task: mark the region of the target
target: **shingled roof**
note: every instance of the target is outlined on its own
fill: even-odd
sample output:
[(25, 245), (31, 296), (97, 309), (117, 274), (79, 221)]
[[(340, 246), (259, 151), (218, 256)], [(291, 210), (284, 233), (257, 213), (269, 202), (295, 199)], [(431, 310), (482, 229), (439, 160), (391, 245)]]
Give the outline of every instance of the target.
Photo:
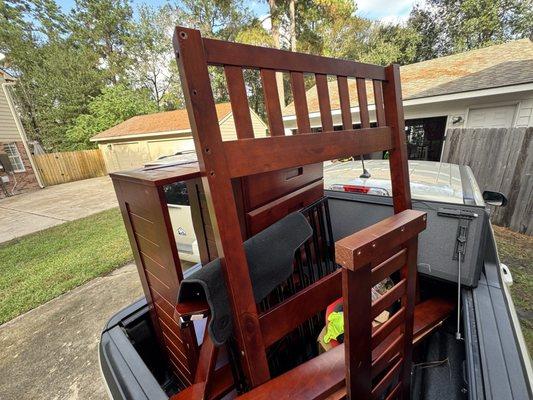
[[(407, 65), (401, 67), (401, 74), (402, 94), (404, 100), (506, 86), (529, 83), (533, 82), (533, 42), (529, 39), (522, 39), (501, 44)], [(319, 107), (316, 87), (311, 87), (307, 92), (308, 109), (310, 113), (319, 111)], [(340, 109), (338, 91), (336, 80), (328, 83), (332, 110)], [(353, 107), (358, 105), (355, 79), (349, 79), (350, 104)], [(294, 115), (294, 104), (290, 103), (283, 111), (284, 116)], [(368, 104), (374, 103), (371, 85), (367, 81)]]
[[(186, 131), (191, 129), (186, 108), (178, 110), (164, 112), (135, 116), (92, 137), (91, 140), (95, 141), (133, 135), (147, 135), (154, 136), (165, 133), (180, 131)], [(216, 105), (216, 110), (219, 121), (223, 120), (227, 115), (231, 113), (231, 103), (221, 103)]]

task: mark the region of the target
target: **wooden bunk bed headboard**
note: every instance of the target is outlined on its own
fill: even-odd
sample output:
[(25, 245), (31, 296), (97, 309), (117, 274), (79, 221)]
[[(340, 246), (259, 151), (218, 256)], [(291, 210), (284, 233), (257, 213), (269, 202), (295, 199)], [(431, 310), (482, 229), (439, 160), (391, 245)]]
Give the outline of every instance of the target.
[[(273, 337), (265, 338), (254, 297), (243, 242), (245, 238), (305, 204), (304, 199), (315, 200), (323, 195), (321, 162), (380, 151), (389, 151), (394, 208), (396, 214), (411, 208), (399, 71), (396, 65), (385, 67), (202, 38), (198, 30), (176, 27), (174, 45), (201, 173), (218, 255), (220, 258), (232, 310), (234, 332), (241, 356), (240, 362), (250, 387), (256, 387), (270, 380), (266, 349)], [(244, 196), (247, 232), (243, 234), (242, 205), (235, 191), (235, 181), (250, 179), (255, 182), (275, 181), (279, 171), (299, 170), (317, 164), (320, 168), (301, 182), (302, 188), (279, 192), (279, 196), (266, 204), (254, 203), (249, 196)], [(224, 69), (238, 140), (223, 141), (216, 112), (208, 66), (218, 66)], [(259, 138), (254, 137), (243, 73), (243, 69), (258, 69), (262, 82), (270, 136)], [(276, 79), (276, 72), (289, 73), (296, 114), (297, 132), (291, 136), (285, 134)], [(312, 133), (304, 83), (304, 74), (312, 74), (316, 81), (322, 127), (322, 133)], [(334, 132), (327, 80), (332, 78), (337, 80), (343, 129)], [(356, 78), (361, 127), (354, 130), (348, 88), (348, 78)], [(366, 81), (372, 81), (376, 111), (377, 127), (370, 127), (366, 88)], [(340, 274), (334, 274), (317, 283), (312, 292), (302, 293), (308, 298), (340, 282)], [(415, 223), (420, 229), (422, 215), (416, 213), (399, 220), (398, 230)], [(286, 309), (296, 312), (295, 302)], [(410, 263), (416, 260), (416, 254), (410, 254)], [(355, 280), (349, 279), (345, 286), (352, 286)], [(345, 275), (351, 277), (353, 265)], [(290, 191), (288, 198), (282, 196)]]

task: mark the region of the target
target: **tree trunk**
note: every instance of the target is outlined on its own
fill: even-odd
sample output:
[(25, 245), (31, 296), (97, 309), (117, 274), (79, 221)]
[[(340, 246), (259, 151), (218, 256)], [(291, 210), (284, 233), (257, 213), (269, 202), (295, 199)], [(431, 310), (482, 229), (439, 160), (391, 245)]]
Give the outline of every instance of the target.
[[(278, 6), (275, 0), (269, 0), (270, 13), (271, 27), (271, 32), (273, 39), (274, 44), (276, 48), (281, 49), (280, 36), (280, 28), (278, 12)], [(283, 80), (283, 74), (280, 72), (276, 72), (276, 79), (279, 97), (280, 103), (282, 108), (286, 107), (285, 106), (285, 94)]]
[(289, 6), (290, 16), (290, 37), (291, 51), (295, 52), (297, 50), (296, 47), (296, 25), (295, 6), (296, 0), (290, 0)]

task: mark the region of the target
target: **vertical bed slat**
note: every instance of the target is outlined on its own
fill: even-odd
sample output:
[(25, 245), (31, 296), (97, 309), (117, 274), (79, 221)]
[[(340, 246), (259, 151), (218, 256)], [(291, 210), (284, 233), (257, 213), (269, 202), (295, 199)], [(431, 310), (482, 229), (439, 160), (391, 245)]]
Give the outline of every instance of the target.
[(382, 82), (378, 80), (373, 80), (373, 88), (375, 101), (377, 125), (381, 127), (386, 125), (385, 116), (384, 104), (382, 86)]
[(253, 127), (251, 118), (242, 69), (240, 67), (230, 66), (225, 66), (224, 68), (227, 84), (237, 136), (238, 139), (250, 138), (254, 137)]
[(387, 110), (385, 115), (387, 126), (391, 127), (391, 131), (394, 148), (390, 150), (389, 162), (390, 166), (394, 211), (396, 214), (412, 207), (411, 194), (409, 184), (408, 159), (406, 141), (404, 115), (402, 103), (400, 76), (399, 65), (389, 65), (385, 70), (387, 79), (383, 85), (384, 104)]
[(360, 113), (361, 127), (364, 128), (370, 128), (370, 121), (369, 116), (367, 95), (366, 86), (366, 80), (363, 78), (356, 78), (357, 91), (358, 95), (358, 100)]
[(339, 76), (337, 77), (339, 96), (340, 104), (342, 120), (344, 130), (348, 130), (352, 129), (352, 121), (350, 109), (350, 104), (348, 86), (347, 77), (343, 76)]
[[(407, 242), (407, 263), (402, 269), (401, 275), (403, 279), (407, 279), (407, 287), (405, 296), (402, 299), (402, 307), (406, 308), (405, 324), (401, 327), (401, 331), (404, 337), (402, 356), (406, 366), (412, 365), (413, 349), (413, 338), (414, 316), (415, 302), (417, 287), (417, 264), (418, 242), (418, 236), (415, 236)], [(403, 397), (410, 396), (410, 378), (411, 380), (410, 368), (403, 368), (400, 378), (403, 383), (402, 388)]]
[(320, 113), (322, 126), (322, 131), (333, 131), (333, 124), (331, 110), (329, 93), (327, 80), (327, 76), (323, 74), (315, 74), (317, 93), (319, 104)]
[(284, 126), (283, 122), (279, 96), (276, 79), (276, 72), (273, 70), (261, 69), (260, 73), (262, 81), (266, 109), (270, 133), (271, 136), (280, 136), (284, 135)]
[(297, 120), (298, 134), (311, 132), (305, 88), (302, 72), (294, 72), (294, 71), (290, 73), (291, 79), (291, 86), (293, 94), (296, 116)]

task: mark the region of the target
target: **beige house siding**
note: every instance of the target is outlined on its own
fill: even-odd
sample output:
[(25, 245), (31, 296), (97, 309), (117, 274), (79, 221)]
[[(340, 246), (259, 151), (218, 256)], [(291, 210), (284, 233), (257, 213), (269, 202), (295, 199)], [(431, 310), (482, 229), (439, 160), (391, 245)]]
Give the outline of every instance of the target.
[[(223, 141), (233, 140), (237, 139), (236, 135), (235, 122), (233, 116), (233, 114), (229, 114), (226, 118), (221, 121), (220, 126), (221, 135)], [(267, 127), (257, 114), (250, 109), (250, 112), (252, 120), (252, 125), (255, 137), (262, 137), (266, 136)]]
[[(533, 91), (528, 91), (489, 95), (470, 98), (458, 99), (436, 102), (430, 102), (418, 104), (409, 104), (412, 100), (404, 100), (404, 115), (406, 120), (415, 119), (446, 116), (448, 120), (447, 128), (465, 128), (468, 124), (469, 110), (487, 107), (506, 107), (511, 106), (515, 107), (515, 115), (511, 127), (524, 127), (533, 126)], [(287, 134), (292, 129), (296, 129), (296, 120), (294, 116), (284, 116), (284, 123)], [(310, 122), (312, 127), (321, 127), (321, 122), (319, 113), (312, 113), (310, 116)], [(340, 111), (334, 110), (333, 121), (334, 125), (342, 125)], [(352, 120), (356, 123), (360, 122), (358, 110), (352, 110)], [(369, 109), (371, 123), (375, 121), (375, 113), (373, 109)], [(463, 121), (455, 124), (451, 122), (454, 117), (461, 117)], [(489, 128), (492, 126), (485, 126)]]
[[(2, 85), (0, 88), (0, 142), (13, 142), (21, 140), (14, 118), (9, 108), (8, 101), (6, 97), (5, 89)], [(4, 79), (0, 76), (0, 84), (5, 83)]]
[(101, 142), (98, 145), (103, 155), (106, 166), (108, 172), (112, 172), (131, 169), (141, 167), (148, 162), (156, 159), (162, 156), (174, 154), (179, 151), (190, 150), (194, 150), (194, 144), (191, 136), (179, 138), (158, 138), (134, 141), (112, 142), (105, 143)]
[[(141, 167), (147, 163), (165, 155), (172, 155), (179, 151), (194, 150), (194, 142), (191, 133), (179, 133), (180, 137), (167, 137), (150, 134), (141, 135), (137, 138), (129, 140), (125, 138), (118, 137), (106, 139), (99, 139), (98, 146), (103, 154), (106, 166), (108, 172), (112, 172), (137, 168)], [(231, 113), (220, 121), (221, 136), (224, 141), (236, 139), (236, 132), (233, 116)], [(250, 110), (252, 122), (255, 137), (266, 137), (267, 127), (256, 113)]]

